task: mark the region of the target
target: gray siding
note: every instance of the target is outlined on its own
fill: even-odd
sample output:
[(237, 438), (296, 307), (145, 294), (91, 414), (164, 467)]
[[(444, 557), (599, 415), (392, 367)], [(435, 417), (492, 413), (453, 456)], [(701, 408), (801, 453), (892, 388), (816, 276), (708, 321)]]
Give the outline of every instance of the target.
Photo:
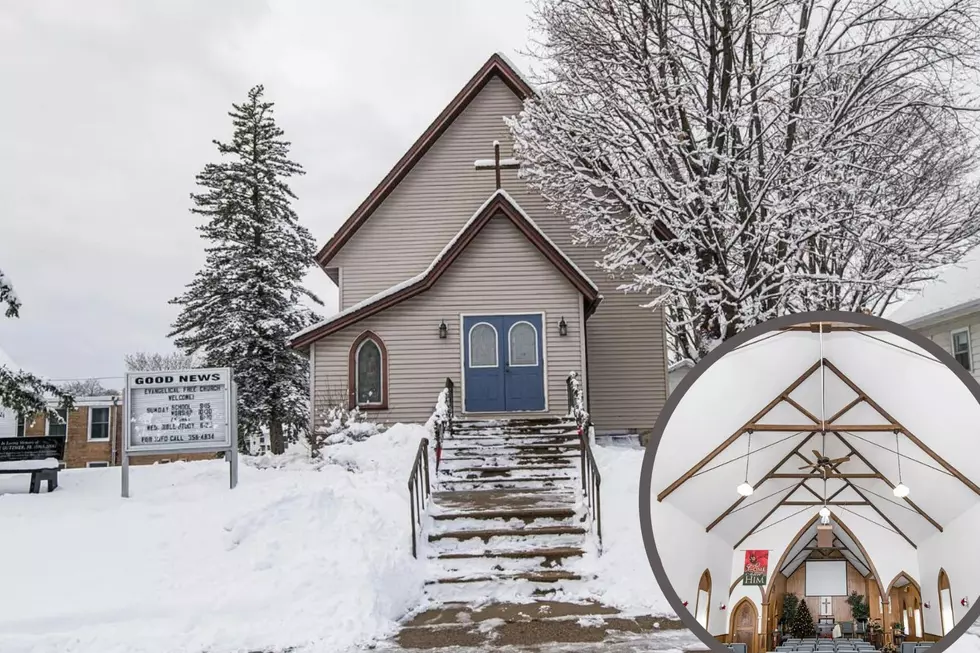
[(980, 335), (980, 313), (975, 313), (916, 330), (932, 340), (952, 355), (952, 332), (965, 328), (969, 329), (970, 336), (971, 372), (975, 378), (980, 379)]
[[(501, 82), (494, 78), (337, 255), (331, 264), (342, 268), (342, 308), (346, 308), (421, 272), (496, 188), (493, 171), (475, 171), (473, 161), (493, 157), (493, 141), (501, 141), (503, 157), (511, 156), (511, 138), (502, 118), (520, 112), (520, 100)], [(571, 228), (565, 220), (548, 209), (543, 198), (529, 189), (514, 171), (503, 171), (503, 186), (547, 235), (598, 285), (605, 299), (587, 323), (587, 395), (594, 420), (599, 431), (632, 429), (642, 432), (651, 430), (667, 396), (665, 345), (662, 312), (640, 308), (650, 297), (625, 294), (616, 290), (620, 283), (596, 269), (600, 251), (573, 244)], [(487, 272), (499, 276), (503, 262)]]
[[(563, 415), (567, 413), (565, 379), (569, 371), (582, 369), (581, 346), (580, 295), (564, 277), (556, 273), (551, 263), (505, 218), (495, 218), (487, 225), (431, 290), (317, 342), (314, 354), (317, 406), (346, 401), (349, 353), (352, 342), (365, 330), (371, 330), (383, 340), (389, 356), (389, 410), (371, 413), (383, 422), (425, 422), (431, 414), (446, 378), (452, 378), (457, 388), (457, 410), (462, 411), (460, 314), (535, 312), (544, 311), (544, 340), (548, 414)], [(438, 326), (443, 319), (449, 328), (448, 338), (438, 339)], [(568, 336), (559, 337), (557, 325), (563, 316), (568, 326)]]

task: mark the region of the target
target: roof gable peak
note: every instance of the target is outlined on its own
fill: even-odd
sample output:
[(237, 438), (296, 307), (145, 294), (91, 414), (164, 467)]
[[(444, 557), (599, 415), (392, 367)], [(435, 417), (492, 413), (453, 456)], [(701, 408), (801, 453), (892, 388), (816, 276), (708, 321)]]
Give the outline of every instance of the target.
[(473, 76), (402, 157), (380, 183), (358, 207), (316, 255), (317, 264), (325, 268), (331, 260), (408, 174), (429, 150), (480, 93), (491, 79), (499, 79), (513, 91), (522, 101), (535, 95), (534, 90), (513, 65), (501, 53), (494, 53)]

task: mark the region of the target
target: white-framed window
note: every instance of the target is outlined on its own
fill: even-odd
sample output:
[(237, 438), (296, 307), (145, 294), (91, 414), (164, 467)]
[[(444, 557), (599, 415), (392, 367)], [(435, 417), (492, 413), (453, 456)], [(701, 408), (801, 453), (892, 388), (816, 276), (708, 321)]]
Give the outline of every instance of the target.
[(109, 463), (106, 461), (90, 461), (86, 463), (86, 468), (104, 468), (109, 467)]
[(972, 358), (969, 327), (961, 329), (955, 330), (951, 332), (951, 352), (956, 360), (968, 370), (972, 370)]
[(498, 351), (498, 335), (495, 327), (487, 322), (480, 322), (471, 327), (468, 334), (469, 354), (469, 368), (495, 368), (499, 366)]
[(47, 435), (52, 436), (66, 436), (69, 416), (69, 411), (66, 409), (60, 409), (60, 408), (55, 411), (61, 419), (53, 419), (49, 414), (46, 418), (47, 426)]
[(536, 327), (527, 321), (521, 321), (511, 325), (508, 335), (509, 366), (514, 367), (534, 367), (538, 365), (538, 336)]
[(110, 407), (102, 407), (94, 406), (89, 408), (88, 433), (88, 441), (105, 441), (109, 440), (110, 434)]
[(26, 434), (26, 420), (24, 416), (18, 414), (16, 425), (16, 437), (24, 437)]

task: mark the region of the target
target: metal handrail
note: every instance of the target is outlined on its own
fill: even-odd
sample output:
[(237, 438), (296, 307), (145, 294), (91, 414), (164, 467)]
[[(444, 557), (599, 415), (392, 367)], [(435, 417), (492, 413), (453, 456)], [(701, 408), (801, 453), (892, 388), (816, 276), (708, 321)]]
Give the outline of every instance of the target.
[(412, 545), (412, 554), (416, 559), (418, 551), (417, 535), (421, 535), (422, 527), (422, 516), (427, 505), (428, 500), (431, 495), (428, 448), (429, 440), (424, 437), (420, 442), (408, 481), (411, 517)]
[(572, 372), (566, 379), (566, 385), (569, 416), (574, 417), (577, 426), (580, 439), (580, 449), (582, 488), (585, 495), (588, 512), (592, 519), (592, 523), (595, 527), (601, 553), (602, 536), (601, 521), (601, 476), (590, 445), (590, 441), (592, 430), (592, 424), (590, 416), (585, 408), (580, 381), (576, 372)]

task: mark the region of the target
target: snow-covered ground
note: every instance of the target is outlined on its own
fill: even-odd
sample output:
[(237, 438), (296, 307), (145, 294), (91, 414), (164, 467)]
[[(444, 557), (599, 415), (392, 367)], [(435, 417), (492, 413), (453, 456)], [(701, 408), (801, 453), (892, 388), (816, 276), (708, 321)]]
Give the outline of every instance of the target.
[[(399, 425), (366, 441), (330, 447), (333, 461), (310, 464), (300, 447), (283, 456), (246, 459), (241, 467), (239, 488), (229, 491), (227, 468), (222, 460), (133, 468), (130, 500), (120, 498), (119, 468), (63, 471), (59, 489), (52, 494), (28, 495), (26, 476), (0, 476), (0, 653), (273, 653), (293, 646), (295, 653), (356, 651), (395, 632), (397, 621), (423, 603), (424, 563), (411, 557), (406, 479), (424, 427)], [(643, 450), (597, 446), (594, 452), (602, 474), (604, 554), (585, 563), (600, 574), (585, 587), (591, 596), (631, 614), (673, 615), (647, 563), (639, 527), (637, 494)], [(953, 645), (954, 653), (980, 651), (980, 631)]]
[(119, 468), (70, 470), (60, 474), (60, 488), (52, 494), (28, 495), (28, 476), (0, 476), (0, 651), (6, 653), (221, 653), (282, 650), (289, 645), (300, 651), (341, 651), (392, 632), (397, 620), (418, 603), (423, 589), (422, 566), (411, 557), (406, 481), (423, 427), (399, 425), (365, 442), (342, 448), (345, 465), (310, 466), (301, 455), (287, 456), (273, 467), (261, 459), (241, 465), (239, 487), (229, 491), (227, 466), (222, 460), (133, 468), (130, 499), (121, 499)]

